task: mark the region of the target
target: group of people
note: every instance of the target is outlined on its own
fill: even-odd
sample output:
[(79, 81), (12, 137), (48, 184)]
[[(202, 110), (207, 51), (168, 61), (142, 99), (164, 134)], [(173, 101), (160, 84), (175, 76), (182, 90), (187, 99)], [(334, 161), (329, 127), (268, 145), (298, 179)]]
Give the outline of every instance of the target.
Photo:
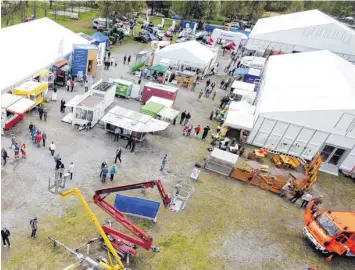
[(66, 85), (67, 87), (67, 92), (73, 92), (75, 85), (74, 79), (73, 81), (71, 78), (68, 78)]
[[(60, 179), (64, 176), (65, 172), (65, 166), (59, 154), (58, 153), (55, 157), (54, 155), (54, 160), (56, 165), (55, 166), (55, 172), (56, 176)], [(68, 167), (67, 173), (70, 175), (70, 180), (73, 180), (74, 168), (74, 162), (71, 162)]]
[[(194, 129), (194, 136), (197, 137), (201, 131), (201, 127), (202, 126), (198, 125), (194, 128), (193, 126), (190, 122), (189, 124), (186, 124), (183, 129), (183, 135), (185, 136), (189, 136), (191, 135), (191, 131)], [(211, 127), (207, 126), (202, 130), (204, 130), (202, 136), (202, 140), (204, 140), (207, 136), (210, 129), (210, 128)]]
[(123, 61), (124, 66), (126, 64), (126, 60), (128, 65), (129, 65), (131, 60), (131, 55), (128, 56), (128, 57), (125, 55), (124, 54)]
[(45, 145), (47, 137), (46, 133), (44, 131), (42, 132), (38, 129), (37, 129), (35, 125), (31, 122), (29, 126), (29, 129), (31, 136), (33, 144), (37, 146), (38, 148), (42, 145), (40, 144), (43, 143), (43, 147), (47, 146)]
[[(102, 183), (105, 183), (106, 181), (107, 176), (110, 172), (110, 180), (113, 181), (114, 179), (114, 175), (118, 174), (117, 173), (116, 165), (112, 165), (112, 166), (109, 171), (108, 167), (107, 162), (108, 161), (103, 161), (101, 165), (100, 178)], [(117, 153), (116, 156), (117, 158)]]
[(41, 121), (43, 117), (45, 122), (46, 120), (47, 122), (48, 111), (47, 113), (47, 108), (43, 108), (41, 104), (38, 109), (39, 117), (39, 118)]
[(191, 116), (190, 112), (186, 111), (185, 109), (181, 114), (180, 119), (180, 125), (187, 125), (191, 118)]

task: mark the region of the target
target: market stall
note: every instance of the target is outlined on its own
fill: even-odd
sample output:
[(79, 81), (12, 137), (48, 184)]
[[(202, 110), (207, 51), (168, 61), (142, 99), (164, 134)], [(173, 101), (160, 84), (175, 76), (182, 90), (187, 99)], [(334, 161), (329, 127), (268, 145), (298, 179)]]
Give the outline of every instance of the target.
[(221, 136), (225, 136), (230, 138), (234, 138), (239, 141), (240, 141), (241, 135), (245, 130), (250, 132), (252, 129), (254, 125), (254, 115), (251, 113), (245, 111), (235, 110), (229, 110), (227, 114), (227, 116), (222, 126)]
[(112, 83), (106, 82), (102, 82), (104, 81), (100, 80), (91, 87), (91, 92), (96, 96), (103, 97), (104, 99), (104, 110), (106, 110), (114, 101), (116, 90), (116, 85)]
[(113, 107), (101, 120), (105, 125), (105, 129), (109, 132), (114, 132), (117, 127), (121, 130), (121, 136), (128, 137), (132, 136), (135, 140), (139, 141), (143, 141), (148, 133), (165, 130), (170, 124), (153, 118), (153, 117), (131, 110), (118, 106)]
[(235, 89), (233, 92), (234, 96), (234, 101), (241, 101), (246, 100), (248, 103), (253, 104), (256, 98), (256, 92), (252, 92), (248, 90), (239, 89)]
[(24, 113), (34, 106), (35, 103), (36, 102), (20, 96), (13, 95), (8, 93), (4, 93), (1, 97), (1, 104), (2, 114), (1, 118), (3, 129), (7, 130), (9, 129), (24, 118)]
[(185, 71), (176, 71), (174, 72), (175, 76), (174, 80), (175, 79), (179, 86), (184, 87), (192, 90), (193, 84), (197, 79), (197, 73), (193, 71), (183, 70)]
[(163, 83), (165, 78), (165, 74), (166, 72), (169, 68), (166, 66), (158, 64), (157, 64), (148, 68), (151, 74), (151, 77), (156, 81), (160, 83)]
[(155, 83), (149, 82), (144, 87), (142, 93), (142, 102), (145, 103), (153, 96), (159, 97), (171, 100), (175, 102), (177, 96), (178, 88), (170, 86)]
[(156, 117), (160, 110), (161, 111), (164, 107), (164, 105), (158, 103), (152, 102), (147, 103), (143, 106), (141, 107), (140, 112), (144, 114), (149, 115), (153, 117)]
[(155, 102), (156, 103), (161, 104), (165, 107), (170, 108), (173, 106), (174, 102), (171, 100), (159, 97), (153, 96), (145, 103), (147, 104), (151, 102)]
[(131, 96), (132, 89), (134, 82), (132, 81), (127, 80), (123, 79), (110, 79), (109, 81), (114, 83), (116, 86), (116, 93), (115, 91), (116, 96), (126, 97), (127, 98)]
[(205, 168), (212, 171), (228, 176), (229, 176), (237, 162), (239, 156), (219, 149), (218, 148), (214, 148), (213, 150), (207, 158)]
[(177, 118), (180, 113), (180, 112), (174, 109), (167, 107), (164, 108), (158, 112), (158, 116), (161, 118), (159, 119), (165, 121), (174, 123), (174, 119), (176, 121)]
[(43, 83), (31, 81), (28, 81), (18, 86), (13, 90), (13, 94), (16, 95), (23, 96), (31, 100), (35, 101), (34, 107), (44, 102), (44, 97), (47, 93), (48, 89), (48, 83), (46, 82), (41, 82)]
[(39, 82), (47, 82), (48, 84), (48, 90), (53, 90), (54, 88), (54, 81), (55, 77), (53, 72), (47, 69), (45, 69), (41, 71), (36, 75), (34, 76), (33, 80)]
[(68, 60), (62, 60), (53, 65), (52, 67), (52, 71), (54, 74), (54, 84), (57, 85), (61, 86), (65, 86), (67, 81), (69, 77), (69, 73), (70, 69), (69, 62)]

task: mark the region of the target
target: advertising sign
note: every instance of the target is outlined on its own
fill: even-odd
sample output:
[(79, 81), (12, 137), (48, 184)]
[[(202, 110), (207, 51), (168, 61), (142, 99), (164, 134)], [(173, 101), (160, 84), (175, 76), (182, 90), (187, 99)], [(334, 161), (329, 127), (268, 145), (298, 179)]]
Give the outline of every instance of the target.
[(98, 64), (99, 66), (103, 65), (104, 57), (106, 48), (106, 44), (105, 42), (101, 42), (100, 44), (99, 42), (98, 48), (98, 52), (97, 56), (98, 60)]
[(88, 50), (85, 48), (74, 48), (72, 63), (72, 75), (75, 77), (77, 77), (79, 71), (81, 71), (86, 75), (87, 64), (88, 58)]

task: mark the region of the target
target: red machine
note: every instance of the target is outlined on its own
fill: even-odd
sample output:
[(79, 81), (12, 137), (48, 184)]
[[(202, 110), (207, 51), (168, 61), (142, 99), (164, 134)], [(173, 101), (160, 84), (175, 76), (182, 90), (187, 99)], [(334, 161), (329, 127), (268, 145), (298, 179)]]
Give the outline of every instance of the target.
[(171, 201), (170, 194), (166, 193), (160, 180), (151, 181), (145, 182), (122, 186), (103, 189), (95, 191), (94, 202), (97, 205), (112, 217), (119, 223), (123, 225), (126, 229), (133, 233), (137, 238), (126, 234), (106, 225), (102, 225), (103, 229), (120, 255), (125, 258), (128, 255), (135, 255), (137, 246), (142, 247), (148, 251), (151, 247), (153, 251), (158, 251), (158, 249), (152, 247), (153, 239), (145, 232), (128, 219), (126, 215), (125, 215), (104, 199), (110, 194), (116, 192), (138, 189), (145, 189), (157, 186), (161, 196), (164, 206), (168, 207)]

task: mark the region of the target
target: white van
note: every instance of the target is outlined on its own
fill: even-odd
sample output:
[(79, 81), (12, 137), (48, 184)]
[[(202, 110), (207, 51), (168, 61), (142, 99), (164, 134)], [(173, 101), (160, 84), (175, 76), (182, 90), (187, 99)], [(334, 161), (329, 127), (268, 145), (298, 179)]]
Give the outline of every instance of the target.
[[(99, 28), (97, 27), (101, 28), (100, 27), (104, 28), (108, 27), (106, 25), (106, 19), (104, 18), (96, 18), (93, 20), (92, 27), (95, 29)], [(107, 21), (108, 25), (109, 24), (113, 21), (109, 19)]]

